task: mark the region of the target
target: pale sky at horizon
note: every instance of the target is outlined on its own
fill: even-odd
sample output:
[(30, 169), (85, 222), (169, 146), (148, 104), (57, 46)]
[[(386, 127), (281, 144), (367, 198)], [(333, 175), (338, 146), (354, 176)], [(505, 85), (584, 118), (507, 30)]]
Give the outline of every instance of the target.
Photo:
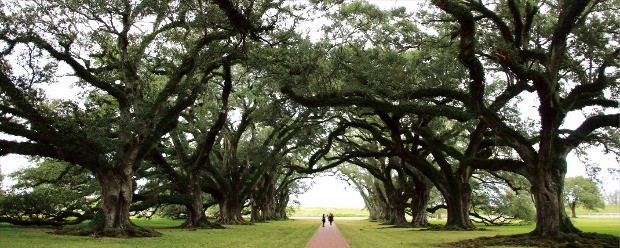
[[(306, 192), (296, 198), (300, 203), (300, 207), (315, 207), (338, 208), (357, 208), (361, 209), (365, 207), (363, 199), (359, 193), (351, 186), (350, 186), (345, 182), (333, 176), (317, 176), (312, 179), (303, 179), (307, 182), (314, 182), (314, 185)], [(296, 197), (291, 197), (291, 202), (294, 198)]]

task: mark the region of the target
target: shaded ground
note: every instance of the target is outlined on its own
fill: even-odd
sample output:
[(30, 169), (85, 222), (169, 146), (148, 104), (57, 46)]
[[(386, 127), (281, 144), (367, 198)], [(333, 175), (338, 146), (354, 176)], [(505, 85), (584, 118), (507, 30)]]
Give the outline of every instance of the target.
[(596, 248), (611, 247), (616, 248), (620, 247), (620, 238), (610, 235), (594, 233), (582, 233), (580, 234), (575, 234), (567, 235), (559, 239), (538, 239), (530, 237), (529, 234), (489, 237), (485, 237), (467, 240), (440, 245), (440, 247), (450, 248), (457, 247), (475, 247), (498, 246), (525, 247), (563, 247)]
[(344, 237), (338, 229), (335, 223), (330, 226), (328, 222), (325, 225), (325, 227), (321, 226), (320, 225), (318, 229), (306, 245), (305, 248), (348, 248), (350, 247), (348, 243)]

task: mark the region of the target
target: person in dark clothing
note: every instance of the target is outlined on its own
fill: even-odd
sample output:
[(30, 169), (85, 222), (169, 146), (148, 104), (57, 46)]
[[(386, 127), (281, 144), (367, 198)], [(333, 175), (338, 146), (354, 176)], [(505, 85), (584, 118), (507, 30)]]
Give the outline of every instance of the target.
[(333, 213), (330, 213), (328, 217), (329, 223), (330, 221), (330, 226), (332, 226), (332, 222), (334, 221), (334, 217)]
[(322, 219), (322, 226), (325, 227), (326, 218), (325, 214), (323, 214)]

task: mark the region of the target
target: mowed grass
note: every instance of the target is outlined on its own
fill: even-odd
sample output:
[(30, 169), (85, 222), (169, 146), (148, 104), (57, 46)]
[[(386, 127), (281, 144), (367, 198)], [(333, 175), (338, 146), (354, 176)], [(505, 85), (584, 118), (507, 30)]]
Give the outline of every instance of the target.
[[(603, 214), (616, 213), (620, 213), (620, 205), (606, 205), (605, 208), (593, 210), (586, 209), (580, 206), (576, 207), (575, 211), (577, 215), (584, 214)], [(570, 215), (571, 212), (569, 208), (565, 208), (566, 213)]]
[[(274, 221), (251, 225), (229, 226), (225, 229), (198, 230), (194, 231), (172, 228), (179, 225), (181, 221), (166, 219), (138, 220), (134, 222), (141, 226), (154, 228), (163, 233), (163, 237), (151, 238), (103, 238), (64, 236), (48, 234), (55, 229), (47, 227), (19, 227), (0, 222), (0, 247), (25, 247), (29, 248), (48, 247), (206, 247), (303, 247), (308, 241), (320, 225), (320, 217), (314, 218), (296, 219), (285, 221)], [(376, 222), (336, 216), (336, 222), (338, 227), (353, 248), (371, 247), (375, 248), (386, 247), (435, 247), (440, 244), (482, 237), (492, 237), (498, 235), (506, 235), (526, 233), (534, 229), (534, 225), (494, 227), (480, 226), (486, 230), (468, 231), (424, 231), (417, 228), (396, 228)], [(620, 237), (620, 219), (593, 219), (580, 218), (571, 220), (577, 227), (586, 232), (594, 232), (614, 235)], [(433, 224), (443, 224), (443, 221), (434, 221)]]
[(193, 231), (173, 228), (168, 228), (179, 225), (182, 222), (165, 219), (157, 219), (155, 220), (136, 220), (136, 224), (146, 227), (156, 228), (164, 236), (155, 238), (102, 238), (67, 236), (48, 234), (53, 228), (19, 227), (0, 223), (0, 247), (30, 248), (43, 247), (140, 247), (260, 247), (303, 247), (315, 232), (319, 225), (315, 220), (299, 220), (275, 221), (250, 225), (226, 226), (226, 229), (219, 229), (197, 230)]
[[(481, 237), (493, 237), (499, 235), (509, 235), (527, 233), (534, 229), (534, 224), (530, 225), (493, 227), (484, 226), (480, 226), (482, 230), (466, 231), (434, 231), (422, 230), (418, 228), (396, 228), (376, 222), (340, 219), (337, 222), (339, 229), (353, 248), (400, 247), (435, 247), (440, 244), (465, 240)], [(620, 219), (587, 219), (572, 219), (575, 226), (585, 232), (592, 232), (615, 235), (620, 237)], [(446, 222), (438, 221), (434, 221), (433, 224), (443, 224)]]

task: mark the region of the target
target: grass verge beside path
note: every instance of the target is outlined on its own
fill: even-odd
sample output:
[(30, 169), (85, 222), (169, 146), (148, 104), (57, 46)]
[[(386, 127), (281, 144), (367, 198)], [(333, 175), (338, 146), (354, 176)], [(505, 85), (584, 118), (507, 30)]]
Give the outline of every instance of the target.
[[(135, 220), (138, 225), (157, 229), (164, 236), (153, 238), (102, 238), (67, 236), (54, 235), (46, 233), (55, 229), (47, 227), (24, 227), (14, 226), (4, 223), (0, 223), (0, 247), (34, 248), (43, 247), (161, 247), (169, 248), (182, 247), (228, 247), (232, 248), (241, 247), (303, 247), (308, 241), (320, 225), (320, 217), (314, 217), (284, 221), (274, 221), (252, 225), (229, 226), (225, 229), (198, 230), (194, 231), (171, 228), (178, 225), (182, 222), (166, 219), (142, 220)], [(473, 239), (479, 237), (493, 237), (497, 235), (507, 235), (527, 233), (534, 229), (534, 225), (493, 227), (482, 227), (488, 230), (470, 231), (421, 231), (415, 228), (394, 228), (390, 226), (357, 218), (340, 217), (335, 219), (338, 227), (353, 248), (410, 247), (435, 247), (439, 244)], [(571, 220), (577, 227), (585, 232), (593, 232), (613, 235), (620, 238), (620, 219), (593, 219), (579, 218)], [(444, 224), (437, 222), (433, 224)]]
[[(534, 225), (492, 227), (480, 226), (487, 230), (465, 231), (422, 231), (418, 228), (393, 228), (388, 225), (383, 225), (377, 222), (341, 219), (337, 221), (338, 227), (351, 246), (353, 248), (402, 247), (437, 247), (437, 245), (482, 237), (493, 237), (499, 235), (510, 235), (528, 233), (534, 229)], [(620, 236), (620, 220), (616, 219), (572, 219), (575, 226), (585, 232), (593, 232)]]
[(259, 223), (252, 225), (226, 226), (228, 229), (213, 229), (192, 231), (173, 228), (168, 227), (177, 226), (182, 222), (163, 219), (135, 221), (139, 226), (155, 228), (164, 236), (153, 238), (99, 238), (55, 235), (46, 233), (54, 230), (52, 228), (20, 227), (0, 223), (0, 247), (28, 248), (49, 247), (146, 247), (163, 247), (167, 248), (180, 247), (283, 247), (297, 248), (303, 247), (315, 232), (319, 225), (315, 220), (302, 220), (274, 221), (267, 223)]
[(348, 241), (352, 248), (403, 247), (435, 247), (439, 244), (481, 237), (489, 237), (499, 235), (508, 235), (528, 232), (531, 231), (531, 226), (515, 226), (508, 229), (506, 228), (490, 230), (464, 231), (420, 231), (420, 228), (393, 228), (389, 225), (383, 225), (377, 222), (341, 220), (337, 222), (339, 229)]

